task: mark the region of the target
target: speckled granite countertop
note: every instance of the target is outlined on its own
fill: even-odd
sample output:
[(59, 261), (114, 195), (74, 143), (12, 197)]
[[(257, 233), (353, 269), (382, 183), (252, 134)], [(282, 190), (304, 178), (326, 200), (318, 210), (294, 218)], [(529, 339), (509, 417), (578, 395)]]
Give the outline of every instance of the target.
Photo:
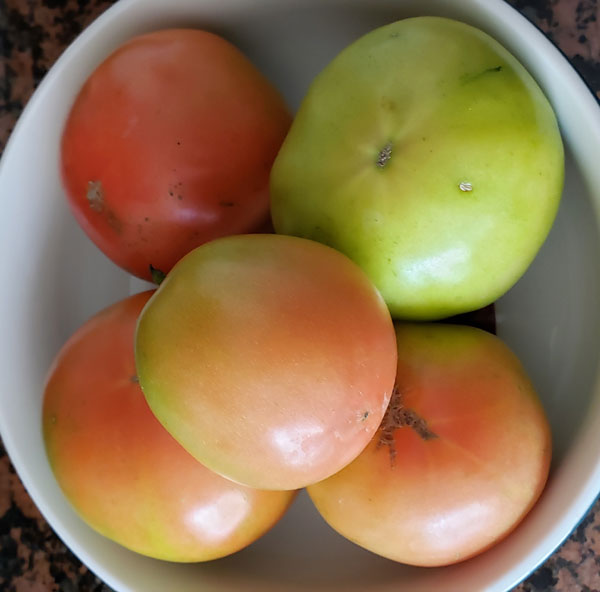
[[(102, 0), (0, 0), (0, 151), (5, 144), (24, 105), (44, 74), (74, 37), (114, 2)], [(109, 588), (96, 578), (57, 538), (26, 493), (0, 442), (0, 591), (15, 592), (41, 592), (50, 591), (73, 592), (110, 592)], [(540, 27), (563, 51), (600, 99), (600, 0), (509, 0), (512, 5)], [(564, 544), (525, 581), (516, 588), (514, 592), (600, 592), (600, 501), (599, 499)]]

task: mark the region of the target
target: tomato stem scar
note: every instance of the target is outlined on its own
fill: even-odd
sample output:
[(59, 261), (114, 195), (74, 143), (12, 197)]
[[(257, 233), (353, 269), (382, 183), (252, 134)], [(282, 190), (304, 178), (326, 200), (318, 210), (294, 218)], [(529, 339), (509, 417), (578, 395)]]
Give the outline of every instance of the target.
[(376, 164), (379, 168), (383, 168), (388, 162), (391, 158), (393, 144), (389, 141), (380, 151), (377, 159)]
[(394, 434), (396, 430), (405, 427), (411, 427), (423, 440), (427, 441), (439, 437), (428, 426), (426, 420), (421, 417), (416, 411), (405, 406), (402, 399), (402, 393), (398, 386), (394, 386), (391, 398), (379, 428), (379, 439), (377, 442), (377, 449), (384, 445), (388, 447), (390, 458), (390, 462), (393, 466), (395, 462), (396, 452)]

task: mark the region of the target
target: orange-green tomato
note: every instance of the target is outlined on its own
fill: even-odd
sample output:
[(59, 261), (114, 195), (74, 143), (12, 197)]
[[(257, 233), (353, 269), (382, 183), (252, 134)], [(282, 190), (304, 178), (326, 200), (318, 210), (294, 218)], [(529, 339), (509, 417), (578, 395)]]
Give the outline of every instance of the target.
[(336, 250), (310, 240), (276, 235), (245, 235), (218, 239), (193, 250), (174, 267), (140, 315), (136, 338), (136, 362), (140, 383), (153, 412), (174, 437), (205, 466), (237, 482), (263, 489), (296, 489), (330, 476), (354, 459), (372, 438), (383, 416), (393, 388), (396, 368), (396, 350), (393, 323), (381, 296), (359, 267)]
[(547, 479), (551, 454), (550, 429), (542, 406), (518, 359), (500, 339), (479, 329), (463, 326), (424, 324), (397, 325), (398, 357), (398, 377), (392, 400), (377, 434), (362, 454), (350, 465), (332, 477), (308, 488), (308, 492), (319, 512), (330, 525), (345, 537), (378, 554), (400, 562), (422, 566), (440, 566), (462, 561), (487, 549), (511, 532), (536, 502)]
[(166, 432), (148, 408), (135, 373), (133, 340), (136, 320), (152, 292), (145, 292), (118, 302), (93, 317), (73, 335), (60, 352), (49, 372), (43, 406), (43, 432), (49, 460), (56, 478), (65, 495), (83, 520), (101, 534), (136, 552), (159, 559), (182, 562), (206, 561), (228, 555), (250, 544), (271, 528), (285, 512), (295, 496), (295, 492), (260, 491), (236, 484), (214, 473), (195, 460)]

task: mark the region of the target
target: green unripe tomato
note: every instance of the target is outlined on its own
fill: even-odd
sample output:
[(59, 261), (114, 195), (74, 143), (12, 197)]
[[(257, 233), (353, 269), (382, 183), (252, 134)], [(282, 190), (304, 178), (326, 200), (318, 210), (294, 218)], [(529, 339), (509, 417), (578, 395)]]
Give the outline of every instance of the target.
[(553, 109), (534, 79), (510, 53), (486, 33), (465, 24), (444, 18), (421, 17), (403, 20), (372, 31), (342, 51), (313, 81), (275, 163), (271, 174), (271, 205), (275, 231), (317, 240), (342, 251), (362, 267), (381, 292), (394, 317), (421, 320), (442, 318), (486, 306), (504, 293), (523, 275), (542, 245), (555, 218), (563, 187), (564, 163), (563, 145)]

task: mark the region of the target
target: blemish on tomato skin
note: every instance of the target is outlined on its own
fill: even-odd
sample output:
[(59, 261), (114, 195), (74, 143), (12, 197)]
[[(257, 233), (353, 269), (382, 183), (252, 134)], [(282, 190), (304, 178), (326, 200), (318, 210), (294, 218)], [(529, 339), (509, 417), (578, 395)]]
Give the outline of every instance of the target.
[(173, 183), (168, 186), (168, 193), (170, 197), (175, 197), (179, 200), (183, 200), (183, 182), (179, 181), (180, 182)]
[(122, 223), (117, 217), (112, 210), (107, 209), (106, 214), (106, 218), (109, 225), (117, 234), (121, 234), (122, 230)]
[(99, 214), (103, 214), (109, 227), (117, 234), (122, 234), (122, 222), (116, 215), (113, 210), (106, 205), (105, 194), (101, 180), (88, 181), (88, 186), (86, 194), (86, 198), (89, 204), (91, 210)]
[(89, 208), (97, 212), (102, 212), (104, 209), (104, 191), (100, 180), (88, 181), (88, 186), (86, 194), (86, 198), (89, 203)]

